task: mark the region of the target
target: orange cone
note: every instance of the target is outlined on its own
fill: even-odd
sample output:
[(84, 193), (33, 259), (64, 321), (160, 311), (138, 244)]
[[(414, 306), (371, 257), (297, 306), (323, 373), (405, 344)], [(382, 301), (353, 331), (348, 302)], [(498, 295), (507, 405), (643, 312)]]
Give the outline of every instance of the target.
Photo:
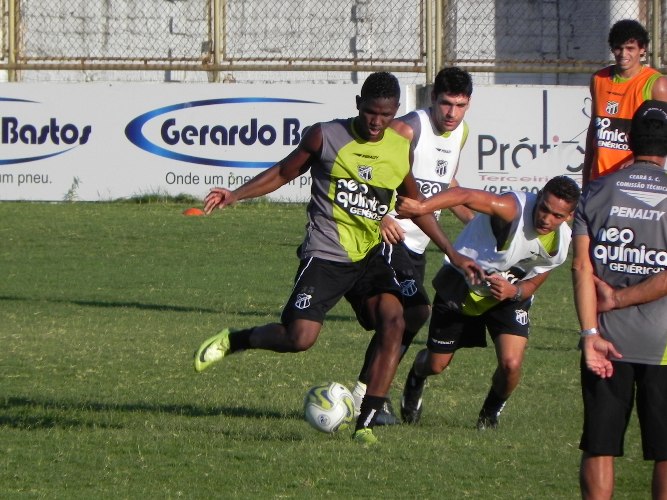
[(205, 213), (202, 209), (194, 207), (187, 209), (183, 211), (183, 215), (190, 216), (200, 216), (205, 215)]

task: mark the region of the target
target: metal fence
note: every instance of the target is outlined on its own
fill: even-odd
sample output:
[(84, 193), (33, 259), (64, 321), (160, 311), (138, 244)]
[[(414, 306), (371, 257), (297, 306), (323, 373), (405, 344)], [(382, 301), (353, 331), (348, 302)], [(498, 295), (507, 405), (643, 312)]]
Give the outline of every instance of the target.
[(501, 0), (495, 1), (471, 0), (464, 2), (449, 2), (444, 14), (444, 62), (467, 66), (471, 69), (482, 71), (521, 71), (542, 72), (554, 70), (568, 72), (593, 71), (610, 59), (610, 51), (607, 43), (608, 31), (612, 24), (621, 19), (637, 19), (651, 32), (650, 62), (653, 66), (664, 69), (666, 65), (665, 54), (666, 45), (665, 36), (667, 4), (665, 0), (624, 1), (604, 0), (563, 0), (519, 1)]
[(82, 80), (89, 71), (144, 72), (175, 71), (201, 73), (211, 82), (230, 77), (238, 81), (239, 75), (326, 72), (330, 74), (384, 70), (412, 74), (428, 83), (439, 66), (455, 64), (477, 73), (589, 73), (610, 61), (606, 39), (609, 28), (617, 19), (638, 18), (652, 33), (650, 63), (664, 71), (667, 0), (342, 0), (321, 3), (310, 0), (0, 0), (2, 39), (0, 69), (6, 70), (9, 80), (24, 81), (35, 72), (50, 75), (47, 79), (59, 79), (53, 75), (67, 72)]

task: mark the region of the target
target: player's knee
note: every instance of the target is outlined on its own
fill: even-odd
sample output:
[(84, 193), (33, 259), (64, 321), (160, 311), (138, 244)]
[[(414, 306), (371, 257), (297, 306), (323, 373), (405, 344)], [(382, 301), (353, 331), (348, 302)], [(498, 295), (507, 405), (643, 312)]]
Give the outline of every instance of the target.
[(292, 347), (295, 352), (300, 352), (305, 351), (311, 348), (315, 343), (316, 338), (304, 337), (299, 337), (293, 341)]
[[(392, 303), (386, 300), (377, 309), (378, 330), (385, 332), (391, 335), (395, 335), (398, 331), (402, 337), (402, 335), (405, 328), (405, 320), (403, 314), (403, 309), (397, 301), (396, 306)], [(393, 295), (390, 299), (394, 300)]]
[(522, 368), (522, 357), (510, 357), (501, 359), (500, 368), (504, 374), (508, 377), (513, 376), (519, 376), (521, 372)]
[(376, 349), (384, 354), (394, 356), (400, 356), (402, 342), (404, 329), (404, 323), (401, 315), (398, 316), (385, 318), (380, 327), (377, 331), (378, 335)]
[(298, 330), (290, 331), (288, 337), (290, 341), (290, 350), (293, 352), (300, 352), (305, 351), (311, 348), (315, 343), (318, 337), (317, 333), (305, 330)]
[(388, 316), (384, 322), (385, 330), (387, 330), (390, 335), (397, 338), (402, 339), (405, 328), (405, 321), (402, 314), (393, 314)]

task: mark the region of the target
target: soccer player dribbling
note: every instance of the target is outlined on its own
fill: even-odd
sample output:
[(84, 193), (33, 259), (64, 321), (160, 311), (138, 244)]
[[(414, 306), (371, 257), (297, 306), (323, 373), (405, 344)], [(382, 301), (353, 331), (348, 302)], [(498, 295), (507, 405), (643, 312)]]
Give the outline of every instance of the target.
[[(378, 441), (373, 432), (376, 416), (384, 403), (399, 360), (404, 324), (399, 285), (391, 268), (382, 255), (380, 220), (392, 207), (395, 192), (418, 199), (419, 191), (411, 171), (410, 139), (388, 127), (400, 106), (400, 86), (395, 76), (382, 72), (370, 74), (356, 99), (358, 113), (356, 117), (318, 123), (309, 128), (298, 147), (285, 158), (234, 191), (221, 188), (213, 188), (205, 199), (205, 211), (210, 214), (215, 208), (223, 208), (238, 201), (268, 194), (310, 170), (312, 182), (305, 239), (299, 249), (300, 261), (291, 294), (282, 312), (280, 321), (237, 331), (224, 330), (203, 342), (195, 354), (194, 368), (198, 373), (228, 355), (248, 349), (265, 349), (283, 353), (306, 351), (317, 341), (326, 313), (343, 297), (348, 298), (363, 328), (376, 331), (379, 340), (368, 370), (368, 384), (352, 438), (366, 446)], [(413, 220), (453, 262), (474, 280), (479, 274), (479, 268), (473, 261), (454, 250), (432, 213)], [(353, 198), (362, 201), (366, 210), (358, 210), (354, 204), (344, 202)]]

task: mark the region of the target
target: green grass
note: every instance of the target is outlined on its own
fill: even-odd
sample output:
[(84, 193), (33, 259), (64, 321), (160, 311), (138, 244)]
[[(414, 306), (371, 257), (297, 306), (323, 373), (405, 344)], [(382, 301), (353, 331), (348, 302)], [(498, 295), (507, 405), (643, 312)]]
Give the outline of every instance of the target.
[[(573, 498), (579, 496), (577, 478), (581, 408), (578, 377), (577, 324), (573, 307), (568, 264), (555, 271), (541, 291), (532, 311), (533, 328), (521, 386), (509, 402), (497, 432), (477, 432), (473, 426), (496, 362), (492, 348), (461, 351), (445, 374), (429, 380), (421, 426), (378, 428), (379, 447), (367, 451), (351, 441), (348, 433), (330, 436), (315, 432), (301, 418), (302, 397), (311, 385), (332, 379), (353, 386), (369, 336), (358, 327), (350, 308), (344, 301), (331, 312), (316, 346), (306, 353), (282, 355), (254, 350), (231, 358), (201, 374), (194, 374), (190, 357), (200, 342), (224, 326), (243, 327), (276, 320), (288, 295), (296, 266), (295, 248), (301, 241), (305, 219), (303, 205), (246, 203), (208, 217), (183, 217), (184, 203), (96, 204), (0, 203), (0, 498), (295, 498), (336, 496), (354, 498)], [(617, 498), (648, 498), (651, 464), (642, 461), (637, 427), (633, 419), (626, 445), (626, 457), (617, 461)], [(391, 395), (397, 404), (409, 365), (426, 336), (422, 331), (396, 378)], [(429, 275), (433, 275), (440, 261), (439, 252), (429, 249)], [(446, 215), (443, 222), (454, 236), (458, 226)]]

